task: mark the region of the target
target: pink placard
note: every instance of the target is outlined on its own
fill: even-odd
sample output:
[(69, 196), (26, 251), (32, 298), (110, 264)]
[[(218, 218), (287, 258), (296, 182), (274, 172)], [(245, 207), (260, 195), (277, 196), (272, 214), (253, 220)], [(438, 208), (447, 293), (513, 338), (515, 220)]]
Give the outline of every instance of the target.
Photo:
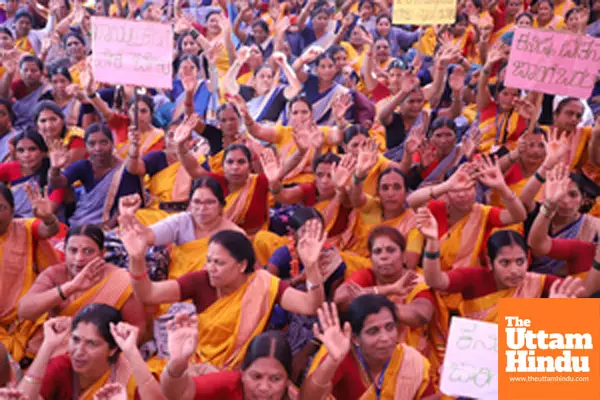
[(141, 87), (171, 89), (173, 76), (172, 71), (173, 33), (171, 25), (161, 23), (129, 20), (118, 18), (92, 17), (92, 55), (95, 81), (111, 84), (131, 85)]
[(600, 40), (592, 37), (563, 32), (532, 29), (526, 28), (518, 28), (515, 32), (511, 48), (505, 80), (506, 86), (552, 94), (585, 98), (590, 96), (600, 69)]

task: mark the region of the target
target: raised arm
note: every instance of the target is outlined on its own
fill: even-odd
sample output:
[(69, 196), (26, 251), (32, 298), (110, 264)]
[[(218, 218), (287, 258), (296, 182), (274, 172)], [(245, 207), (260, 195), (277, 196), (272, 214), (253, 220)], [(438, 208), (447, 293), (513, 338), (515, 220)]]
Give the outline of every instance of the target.
[(69, 149), (64, 145), (60, 139), (56, 139), (48, 143), (49, 151), (50, 167), (48, 170), (48, 182), (53, 189), (62, 188), (66, 187), (68, 184), (67, 178), (60, 171), (67, 166), (69, 159)]
[(0, 79), (0, 97), (11, 98), (11, 85), (17, 73), (18, 67), (18, 60), (12, 57), (2, 60), (2, 63), (6, 71)]
[(397, 106), (405, 101), (412, 92), (420, 89), (420, 83), (418, 78), (413, 75), (406, 75), (402, 81), (400, 91), (385, 103), (378, 116), (380, 123), (385, 126), (389, 126), (391, 123), (393, 118), (393, 114)]
[(483, 68), (479, 77), (478, 88), (476, 99), (477, 108), (480, 111), (486, 108), (492, 100), (491, 94), (489, 90), (489, 78), (493, 71), (492, 70), (497, 63), (506, 59), (506, 50), (499, 46), (497, 46), (490, 49), (487, 60)]
[(287, 100), (291, 99), (300, 93), (302, 89), (302, 84), (298, 78), (295, 72), (292, 68), (287, 61), (285, 54), (281, 52), (274, 52), (271, 57), (274, 61), (277, 66), (282, 70), (284, 74), (287, 79), (288, 83), (284, 90), (284, 95)]
[(224, 78), (223, 86), (226, 94), (235, 95), (239, 94), (240, 87), (237, 81), (237, 77), (241, 69), (246, 62), (250, 54), (250, 50), (247, 46), (243, 46), (237, 51), (237, 55), (236, 59), (228, 70)]
[(331, 394), (332, 388), (332, 381), (337, 370), (347, 355), (350, 350), (352, 333), (350, 323), (345, 321), (342, 329), (335, 303), (323, 303), (318, 313), (319, 324), (314, 323), (313, 330), (314, 336), (321, 341), (327, 350), (327, 354), (322, 363), (318, 366), (316, 370), (305, 379), (300, 389), (299, 399), (304, 400), (325, 399)]
[(317, 0), (308, 0), (299, 17), (297, 23), (299, 33), (300, 32), (301, 32), (305, 29), (306, 25), (306, 21), (317, 3)]
[(179, 313), (175, 317), (168, 325), (168, 340), (169, 358), (167, 364), (162, 373), (160, 381), (162, 392), (168, 400), (194, 400), (196, 392), (194, 380), (191, 375), (187, 373), (188, 366), (191, 358), (196, 351), (198, 344), (198, 322), (196, 316), (185, 313)]
[(121, 238), (129, 256), (130, 260), (129, 270), (131, 278), (131, 284), (135, 295), (144, 305), (155, 305), (180, 301), (181, 297), (181, 291), (179, 285), (176, 280), (170, 280), (159, 282), (152, 282), (148, 277), (145, 257), (148, 244), (148, 234), (145, 228), (131, 215), (122, 215), (118, 218), (121, 231)]
[(38, 235), (40, 239), (45, 239), (50, 238), (57, 234), (60, 229), (58, 220), (55, 214), (55, 203), (48, 198), (49, 190), (48, 186), (45, 187), (43, 194), (38, 185), (35, 181), (28, 181), (25, 187), (25, 191), (28, 199), (32, 207), (34, 217), (42, 221), (42, 223), (38, 227)]
[(240, 27), (241, 24), (245, 18), (248, 13), (252, 14), (253, 11), (249, 6), (239, 12), (234, 22), (233, 28), (233, 32), (238, 39), (243, 43), (246, 43), (248, 36)]
[(133, 175), (140, 176), (144, 176), (146, 173), (146, 169), (145, 164), (141, 157), (140, 158), (139, 149), (141, 138), (141, 133), (133, 128), (130, 128), (129, 133), (129, 147), (126, 159), (126, 167), (128, 172)]
[(194, 114), (186, 118), (186, 120), (176, 128), (174, 137), (177, 147), (177, 156), (182, 166), (190, 176), (194, 179), (207, 175), (209, 172), (200, 165), (194, 155), (189, 151), (189, 147), (192, 131), (192, 130), (196, 125), (199, 118), (196, 114)]
[(463, 163), (449, 179), (439, 184), (421, 188), (410, 194), (407, 200), (408, 205), (415, 210), (426, 205), (429, 200), (434, 200), (446, 193), (453, 191), (460, 191), (468, 189), (474, 186), (475, 182), (470, 175), (467, 169), (467, 165)]
[(137, 347), (139, 332), (138, 328), (124, 322), (120, 322), (116, 325), (110, 322), (110, 332), (116, 343), (129, 363), (133, 375), (137, 384), (137, 388), (140, 398), (146, 400), (165, 400), (159, 384), (149, 370), (148, 366), (142, 357)]
[(259, 140), (265, 141), (271, 143), (275, 143), (277, 137), (276, 130), (274, 126), (265, 126), (258, 123), (253, 119), (248, 110), (246, 102), (239, 96), (234, 96), (232, 99), (239, 111), (242, 116), (243, 120), (250, 135)]
[(44, 338), (42, 344), (26, 374), (20, 382), (18, 387), (28, 399), (42, 399), (39, 395), (48, 364), (54, 353), (59, 347), (71, 334), (71, 318), (67, 317), (56, 317), (45, 322), (43, 326)]
[(272, 148), (265, 148), (260, 155), (260, 160), (263, 172), (269, 181), (269, 189), (276, 201), (285, 204), (296, 204), (301, 202), (304, 196), (302, 190), (299, 186), (284, 188), (281, 183), (281, 180), (283, 176), (283, 167), (279, 159)]
[(437, 222), (428, 208), (424, 207), (418, 210), (416, 216), (416, 225), (422, 235), (426, 238), (426, 242), (422, 264), (426, 284), (432, 288), (437, 290), (444, 291), (449, 287), (450, 282), (446, 273), (442, 272), (439, 259), (440, 255), (440, 249), (438, 237), (439, 236)]
[(304, 66), (310, 63), (316, 59), (320, 55), (325, 51), (322, 47), (318, 46), (311, 46), (299, 57), (295, 61), (292, 66), (300, 82), (303, 83), (308, 79), (308, 74), (304, 70)]
[(348, 193), (349, 200), (352, 207), (359, 209), (367, 203), (367, 197), (363, 190), (363, 183), (373, 167), (377, 162), (379, 156), (377, 143), (372, 139), (368, 139), (363, 145), (358, 154), (356, 161), (351, 160), (347, 160), (348, 168), (350, 168), (352, 164), (355, 164), (354, 175), (353, 173)]
[(568, 188), (570, 180), (568, 168), (564, 165), (560, 164), (553, 169), (547, 172), (545, 187), (545, 200), (540, 209), (540, 211), (536, 217), (530, 231), (528, 239), (528, 244), (536, 256), (545, 256), (550, 252), (552, 245), (552, 241), (548, 233), (551, 220), (555, 214), (560, 200), (568, 194)]
[(96, 92), (96, 86), (94, 80), (93, 74), (90, 65), (84, 67), (80, 73), (80, 79), (82, 86), (83, 86), (90, 103), (94, 108), (102, 117), (107, 122), (111, 120), (114, 116), (114, 112), (110, 108), (104, 101)]
[(319, 257), (324, 244), (327, 238), (327, 234), (324, 229), (320, 221), (316, 219), (311, 219), (304, 226), (298, 242), (297, 250), (301, 261), (305, 268), (308, 291), (304, 292), (293, 288), (289, 288), (283, 293), (280, 304), (282, 308), (288, 311), (304, 315), (315, 315), (319, 307), (325, 299), (323, 284), (323, 278), (319, 269)]

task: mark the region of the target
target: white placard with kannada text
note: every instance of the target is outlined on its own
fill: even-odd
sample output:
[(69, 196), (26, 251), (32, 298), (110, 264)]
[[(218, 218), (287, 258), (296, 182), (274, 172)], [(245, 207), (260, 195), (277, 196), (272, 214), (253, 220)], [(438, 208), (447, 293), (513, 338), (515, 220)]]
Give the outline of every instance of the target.
[(173, 50), (173, 31), (171, 25), (156, 22), (136, 21), (118, 18), (92, 17), (92, 58), (94, 78), (98, 82), (116, 85), (129, 85), (141, 87), (171, 89), (173, 77), (172, 72)]
[(443, 393), (450, 396), (462, 396), (485, 400), (496, 400), (498, 396), (498, 325), (491, 323), (457, 317), (452, 317), (443, 367), (440, 388)]

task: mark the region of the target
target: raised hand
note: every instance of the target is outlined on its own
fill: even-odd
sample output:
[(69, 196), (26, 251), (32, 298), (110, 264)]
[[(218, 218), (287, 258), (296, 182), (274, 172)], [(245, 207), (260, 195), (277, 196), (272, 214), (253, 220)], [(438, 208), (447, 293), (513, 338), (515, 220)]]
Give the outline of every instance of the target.
[(460, 92), (465, 85), (464, 81), (466, 76), (465, 70), (460, 66), (456, 66), (450, 75), (449, 80), (449, 85), (453, 92)]
[(282, 177), (283, 169), (282, 163), (277, 156), (272, 148), (267, 147), (261, 152), (260, 157), (260, 161), (263, 171), (269, 182), (279, 182)]
[(38, 182), (30, 180), (26, 184), (24, 189), (32, 207), (34, 216), (42, 221), (46, 221), (54, 216), (54, 213), (52, 201), (48, 197), (48, 193), (49, 189), (47, 185), (42, 194)]
[(243, 46), (238, 49), (236, 56), (236, 60), (242, 65), (247, 61), (250, 56), (250, 48), (247, 46)]
[(69, 317), (56, 317), (45, 321), (43, 328), (44, 336), (43, 345), (47, 345), (53, 350), (59, 347), (69, 336), (71, 332), (71, 325), (72, 319)]
[(135, 215), (136, 211), (141, 207), (142, 201), (140, 195), (136, 193), (137, 194), (133, 194), (121, 197), (119, 200), (119, 215)]
[(420, 122), (418, 125), (414, 126), (411, 130), (407, 139), (406, 138), (405, 147), (406, 155), (411, 157), (426, 141), (424, 125)]
[(544, 184), (545, 198), (552, 202), (556, 203), (557, 202), (567, 195), (570, 181), (569, 170), (564, 164), (558, 164), (551, 170), (547, 172), (546, 179), (546, 183)]
[(68, 282), (63, 285), (65, 290), (70, 293), (79, 293), (84, 292), (91, 288), (100, 282), (104, 276), (104, 274), (106, 263), (102, 257), (98, 256), (92, 260)]
[(12, 388), (6, 387), (4, 388), (0, 388), (0, 400), (29, 400), (29, 397), (24, 394), (23, 391), (17, 388)]
[(307, 268), (318, 266), (318, 261), (323, 247), (327, 238), (327, 234), (324, 230), (324, 228), (320, 220), (316, 219), (311, 219), (304, 224), (300, 235), (298, 239), (297, 250), (302, 264)]
[(195, 352), (198, 345), (198, 323), (196, 315), (190, 315), (186, 313), (178, 313), (173, 320), (168, 322), (168, 340), (169, 360), (172, 361), (186, 364)]
[(451, 176), (445, 183), (445, 184), (449, 192), (456, 192), (466, 190), (471, 188), (476, 184), (472, 177), (470, 171), (473, 167), (467, 163), (460, 166)]
[(439, 234), (437, 221), (431, 212), (427, 207), (422, 207), (417, 210), (416, 216), (416, 225), (418, 229), (425, 238), (433, 240), (438, 239)]
[(353, 154), (345, 154), (337, 165), (333, 167), (332, 174), (332, 179), (336, 188), (336, 189), (340, 190), (346, 188), (354, 172), (357, 162), (356, 158), (351, 155)]
[(563, 279), (558, 279), (551, 285), (549, 293), (549, 298), (571, 298), (582, 297), (585, 291), (585, 289), (582, 279), (575, 277), (569, 276)]
[(484, 185), (494, 189), (498, 189), (506, 184), (498, 163), (497, 162), (497, 157), (492, 158), (486, 155), (483, 155), (479, 163), (479, 172), (474, 176), (478, 181)]
[(49, 155), (51, 166), (54, 168), (61, 170), (66, 167), (70, 159), (69, 155), (69, 151), (67, 147), (63, 144), (61, 139), (55, 139), (53, 140), (49, 140)]
[(419, 280), (419, 276), (416, 272), (411, 270), (407, 270), (397, 281), (392, 284), (392, 290), (395, 295), (401, 298), (406, 297), (414, 288), (418, 284)]
[(185, 123), (187, 121), (183, 121), (185, 122), (176, 127), (174, 134), (174, 140), (178, 147), (185, 147), (188, 143), (192, 136), (193, 127), (192, 127)]
[(491, 48), (488, 54), (487, 60), (486, 61), (486, 65), (490, 67), (501, 61), (505, 61), (508, 57), (508, 53), (506, 49), (503, 44), (498, 44)]
[(352, 93), (348, 92), (343, 94), (342, 94), (335, 97), (332, 104), (332, 111), (334, 116), (336, 120), (344, 120), (346, 113), (353, 104)]
[(94, 400), (127, 400), (128, 396), (127, 397), (127, 392), (125, 387), (119, 383), (107, 383), (98, 390), (94, 395)]
[(194, 93), (198, 82), (196, 77), (190, 74), (191, 75), (186, 75), (180, 76), (180, 79), (185, 92), (188, 93)]
[(78, 100), (80, 101), (84, 101), (85, 99), (85, 95), (83, 91), (79, 85), (77, 84), (71, 84), (67, 86), (66, 91), (66, 92), (68, 96), (72, 96)]
[(92, 95), (95, 91), (95, 84), (93, 75), (92, 70), (90, 65), (86, 65), (85, 67), (81, 69), (80, 74), (80, 82), (85, 91), (88, 96)]
[(304, 63), (309, 63), (313, 61), (322, 54), (323, 54), (325, 50), (322, 47), (318, 46), (311, 46), (302, 56)]
[(315, 337), (320, 340), (327, 349), (328, 355), (334, 362), (339, 363), (344, 359), (350, 350), (352, 333), (350, 322), (345, 322), (343, 328), (340, 325), (340, 321), (337, 308), (335, 303), (323, 303), (322, 307), (317, 310), (319, 323), (313, 324), (313, 333)]
[(420, 83), (419, 79), (415, 76), (411, 74), (406, 74), (402, 79), (401, 85), (400, 89), (402, 93), (406, 93), (407, 94), (412, 92), (420, 87)]
[(141, 132), (134, 127), (135, 126), (130, 126), (128, 129), (128, 138), (130, 145), (135, 147), (138, 149), (141, 143)]
[(461, 138), (461, 146), (463, 150), (463, 153), (468, 160), (470, 160), (478, 147), (479, 147), (481, 140), (482, 133), (478, 127), (474, 126)]
[(315, 137), (315, 130), (321, 133), (314, 122), (313, 125), (307, 129), (295, 129), (293, 132), (293, 139), (297, 147), (300, 151), (304, 152), (308, 151), (311, 146), (311, 140), (314, 135)]
[(476, 13), (474, 13), (468, 16), (469, 22), (470, 24), (474, 26), (479, 27), (480, 20), (480, 16)]
[(152, 233), (151, 229), (142, 225), (136, 218), (134, 215), (125, 214), (120, 216), (119, 217), (120, 236), (130, 258), (143, 259), (145, 256), (149, 242), (151, 241)]
[(565, 156), (569, 149), (568, 143), (565, 132), (561, 135), (558, 130), (559, 129), (554, 128), (549, 132), (548, 136), (548, 140), (545, 140), (546, 157), (543, 164), (546, 169), (550, 169), (555, 167), (560, 161), (564, 160)]
[(212, 45), (204, 52), (205, 56), (205, 57), (209, 63), (210, 64), (216, 64), (216, 63), (218, 56), (224, 47), (222, 42), (218, 41)]
[(285, 65), (287, 61), (287, 56), (283, 53), (279, 51), (276, 52), (275, 52), (271, 55), (271, 59), (275, 62), (275, 64), (281, 67)]
[(522, 117), (527, 120), (531, 120), (534, 116), (536, 109), (535, 105), (530, 101), (525, 98), (520, 98), (515, 101), (515, 111)]
[(126, 354), (133, 351), (137, 351), (137, 342), (138, 338), (139, 330), (136, 326), (131, 325), (125, 322), (120, 322), (116, 325), (111, 322), (109, 327), (113, 338), (120, 349)]
[(377, 143), (371, 138), (364, 142), (358, 154), (356, 168), (356, 176), (359, 178), (363, 178), (367, 176), (370, 171), (376, 164), (379, 156)]

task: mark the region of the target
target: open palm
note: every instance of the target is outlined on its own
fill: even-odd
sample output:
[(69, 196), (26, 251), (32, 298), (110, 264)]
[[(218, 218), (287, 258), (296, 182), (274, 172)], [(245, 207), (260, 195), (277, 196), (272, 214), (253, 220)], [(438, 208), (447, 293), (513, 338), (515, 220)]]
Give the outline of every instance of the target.
[(416, 218), (416, 224), (418, 229), (425, 238), (432, 239), (438, 239), (438, 227), (437, 222), (435, 218), (427, 207), (422, 207), (417, 211)]
[(506, 184), (501, 171), (499, 165), (496, 161), (496, 159), (492, 159), (488, 156), (484, 155), (481, 160), (479, 164), (479, 173), (475, 176), (482, 184), (491, 188), (497, 189)]
[(197, 316), (185, 313), (178, 313), (173, 320), (168, 322), (168, 339), (169, 359), (174, 361), (183, 362), (187, 362), (195, 352), (198, 344), (198, 333)]
[(304, 224), (302, 232), (298, 240), (297, 251), (302, 262), (307, 268), (312, 267), (317, 265), (322, 249), (327, 237), (327, 234), (324, 230), (320, 220), (316, 219), (311, 219)]
[(337, 362), (341, 362), (350, 350), (351, 342), (351, 327), (348, 321), (345, 323), (343, 329), (341, 328), (337, 308), (335, 303), (323, 303), (322, 307), (318, 311), (318, 316), (319, 324), (314, 323), (313, 328), (314, 336), (321, 341), (326, 348), (330, 357)]
[(275, 153), (275, 151), (271, 148), (265, 148), (260, 155), (260, 160), (263, 171), (269, 182), (276, 182), (280, 180), (283, 169), (281, 164)]

